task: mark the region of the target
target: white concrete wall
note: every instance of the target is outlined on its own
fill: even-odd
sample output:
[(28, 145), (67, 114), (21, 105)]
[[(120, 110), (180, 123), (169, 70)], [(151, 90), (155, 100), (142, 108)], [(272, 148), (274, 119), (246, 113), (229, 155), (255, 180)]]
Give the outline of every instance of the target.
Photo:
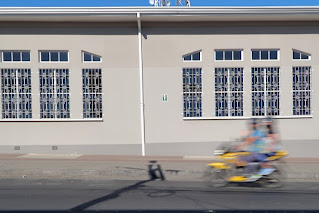
[[(207, 22), (199, 23), (142, 23), (143, 41), (143, 59), (145, 94), (145, 107), (146, 155), (208, 155), (220, 142), (234, 140), (246, 126), (247, 119), (229, 120), (214, 119), (214, 67), (244, 67), (244, 117), (251, 117), (251, 67), (260, 67), (279, 66), (281, 71), (280, 76), (280, 110), (282, 118), (278, 118), (278, 127), (284, 144), (294, 156), (319, 156), (311, 150), (318, 148), (319, 134), (316, 130), (319, 122), (317, 114), (319, 107), (318, 87), (319, 53), (318, 47), (319, 33), (319, 22)], [(2, 152), (50, 152), (53, 145), (59, 145), (59, 153), (122, 154), (141, 154), (141, 145), (138, 58), (137, 24), (100, 23), (0, 23), (0, 50), (31, 50), (31, 63), (0, 63), (0, 68), (32, 68), (32, 97), (33, 119), (40, 119), (39, 92), (39, 78), (38, 69), (43, 68), (70, 68), (70, 95), (71, 118), (78, 121), (58, 122), (51, 121), (21, 122), (10, 122), (0, 119), (0, 127)], [(103, 121), (82, 121), (82, 68), (101, 68), (103, 72)], [(292, 115), (292, 66), (311, 66), (313, 71), (312, 118), (283, 118)], [(183, 118), (182, 68), (201, 67), (203, 72), (203, 117), (212, 119), (187, 120)], [(38, 50), (69, 50), (69, 63), (39, 63)], [(244, 49), (244, 60), (239, 62), (215, 62), (214, 57), (214, 49)], [(261, 49), (276, 48), (280, 49), (280, 61), (251, 61), (251, 48)], [(99, 63), (81, 63), (81, 50), (101, 55), (103, 61)], [(310, 53), (313, 60), (296, 62), (292, 60), (292, 48)], [(202, 49), (202, 62), (183, 62), (182, 55)], [(162, 94), (168, 94), (168, 102), (162, 103)], [(13, 151), (13, 146), (21, 146), (21, 151)]]
[[(313, 141), (309, 144), (319, 146), (319, 132), (316, 131), (319, 121), (317, 114), (319, 107), (318, 85), (316, 82), (319, 77), (318, 73), (319, 67), (319, 53), (318, 44), (319, 36), (318, 23), (270, 23), (242, 23), (238, 22), (224, 23), (179, 23), (167, 25), (163, 24), (145, 24), (143, 46), (144, 57), (146, 116), (146, 140), (151, 153), (159, 154), (158, 148), (164, 152), (169, 149), (170, 154), (174, 149), (177, 153), (191, 155), (193, 150), (197, 148), (207, 155), (207, 143), (214, 147), (220, 142), (233, 140), (239, 136), (241, 131), (246, 128), (247, 121), (230, 119), (226, 120), (215, 119), (214, 72), (215, 67), (244, 67), (244, 117), (251, 117), (251, 67), (280, 67), (280, 117), (277, 123), (283, 141), (295, 155), (298, 151), (302, 152), (304, 145), (304, 141)], [(313, 118), (285, 118), (292, 115), (292, 66), (311, 66), (313, 71), (312, 80), (312, 102)], [(214, 118), (210, 119), (187, 120), (183, 118), (183, 83), (182, 68), (197, 67), (202, 68), (203, 92), (202, 101), (203, 118)], [(217, 62), (214, 58), (214, 49), (244, 49), (244, 61)], [(274, 49), (280, 49), (280, 61), (251, 61), (251, 49)], [(202, 49), (202, 62), (183, 62), (182, 55)], [(312, 54), (310, 61), (292, 61), (292, 48)], [(161, 98), (162, 94), (168, 94), (168, 102), (163, 103)], [(186, 141), (192, 148), (183, 149)], [(316, 152), (308, 155), (319, 156)], [(157, 150), (151, 148), (153, 143)], [(307, 156), (308, 154), (303, 152), (302, 156)], [(163, 143), (162, 150), (158, 147)], [(197, 149), (194, 153), (199, 154)]]
[[(133, 25), (117, 26), (104, 24), (84, 23), (80, 24), (36, 23), (16, 23), (11, 26), (4, 22), (0, 27), (0, 50), (31, 50), (31, 62), (23, 63), (0, 63), (0, 68), (30, 68), (32, 72), (32, 101), (33, 119), (40, 119), (39, 70), (43, 68), (68, 68), (70, 72), (70, 104), (71, 120), (81, 120), (76, 122), (57, 122), (51, 121), (45, 122), (41, 121), (37, 122), (8, 122), (4, 119), (0, 119), (1, 145), (88, 145), (123, 144), (141, 144), (140, 126), (139, 103), (138, 49), (137, 28)], [(83, 122), (82, 93), (82, 68), (101, 68), (103, 72), (102, 77), (103, 101), (103, 121), (89, 121)], [(69, 50), (69, 63), (50, 62), (39, 62), (38, 50)], [(94, 63), (83, 63), (81, 52), (85, 51), (102, 56), (102, 62)], [(135, 151), (127, 150), (131, 154), (141, 154)], [(105, 153), (112, 154), (106, 148)]]

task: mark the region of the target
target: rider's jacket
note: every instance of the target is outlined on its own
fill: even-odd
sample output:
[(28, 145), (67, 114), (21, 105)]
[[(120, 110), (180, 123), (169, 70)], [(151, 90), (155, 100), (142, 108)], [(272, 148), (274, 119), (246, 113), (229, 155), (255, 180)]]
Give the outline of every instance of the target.
[(258, 130), (254, 130), (250, 136), (251, 137), (257, 137), (257, 138), (248, 148), (250, 152), (263, 153), (267, 152), (266, 151), (265, 149), (266, 147), (266, 141), (265, 139), (266, 135), (264, 131)]

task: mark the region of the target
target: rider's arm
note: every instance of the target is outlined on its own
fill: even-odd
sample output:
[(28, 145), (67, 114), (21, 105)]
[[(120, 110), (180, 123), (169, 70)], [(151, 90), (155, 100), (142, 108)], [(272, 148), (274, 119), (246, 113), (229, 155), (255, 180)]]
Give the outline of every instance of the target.
[(237, 146), (237, 149), (241, 149), (245, 147), (250, 145), (260, 137), (249, 137), (247, 138), (246, 139), (241, 145)]
[(270, 147), (270, 152), (275, 151), (276, 147), (278, 143), (278, 135), (276, 134), (271, 134), (270, 137), (271, 137), (271, 141), (269, 145)]

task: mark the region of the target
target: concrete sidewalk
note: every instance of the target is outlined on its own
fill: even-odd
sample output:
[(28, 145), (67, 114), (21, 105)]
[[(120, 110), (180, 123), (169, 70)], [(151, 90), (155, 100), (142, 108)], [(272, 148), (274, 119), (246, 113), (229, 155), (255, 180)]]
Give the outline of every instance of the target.
[[(34, 154), (0, 154), (0, 178), (25, 178), (56, 179), (97, 179), (120, 180), (144, 180), (149, 178), (149, 169), (153, 170), (160, 168), (167, 180), (201, 181), (206, 164), (216, 160), (214, 157), (206, 156), (148, 156), (144, 157), (140, 156), (118, 156), (96, 155), (72, 155)], [(286, 163), (284, 168), (288, 178), (287, 181), (300, 181), (319, 182), (319, 158), (286, 158)]]

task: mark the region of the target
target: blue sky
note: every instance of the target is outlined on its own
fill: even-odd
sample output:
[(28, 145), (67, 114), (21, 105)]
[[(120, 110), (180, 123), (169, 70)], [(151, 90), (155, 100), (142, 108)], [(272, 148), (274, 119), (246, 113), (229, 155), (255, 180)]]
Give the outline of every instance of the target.
[[(121, 6), (149, 6), (149, 0), (0, 0), (0, 7), (29, 7), (66, 7), (70, 6), (72, 7), (103, 6), (110, 7)], [(319, 6), (319, 0), (191, 0), (191, 5), (194, 6), (315, 6), (313, 5)], [(175, 0), (171, 0), (173, 6), (175, 4)]]

